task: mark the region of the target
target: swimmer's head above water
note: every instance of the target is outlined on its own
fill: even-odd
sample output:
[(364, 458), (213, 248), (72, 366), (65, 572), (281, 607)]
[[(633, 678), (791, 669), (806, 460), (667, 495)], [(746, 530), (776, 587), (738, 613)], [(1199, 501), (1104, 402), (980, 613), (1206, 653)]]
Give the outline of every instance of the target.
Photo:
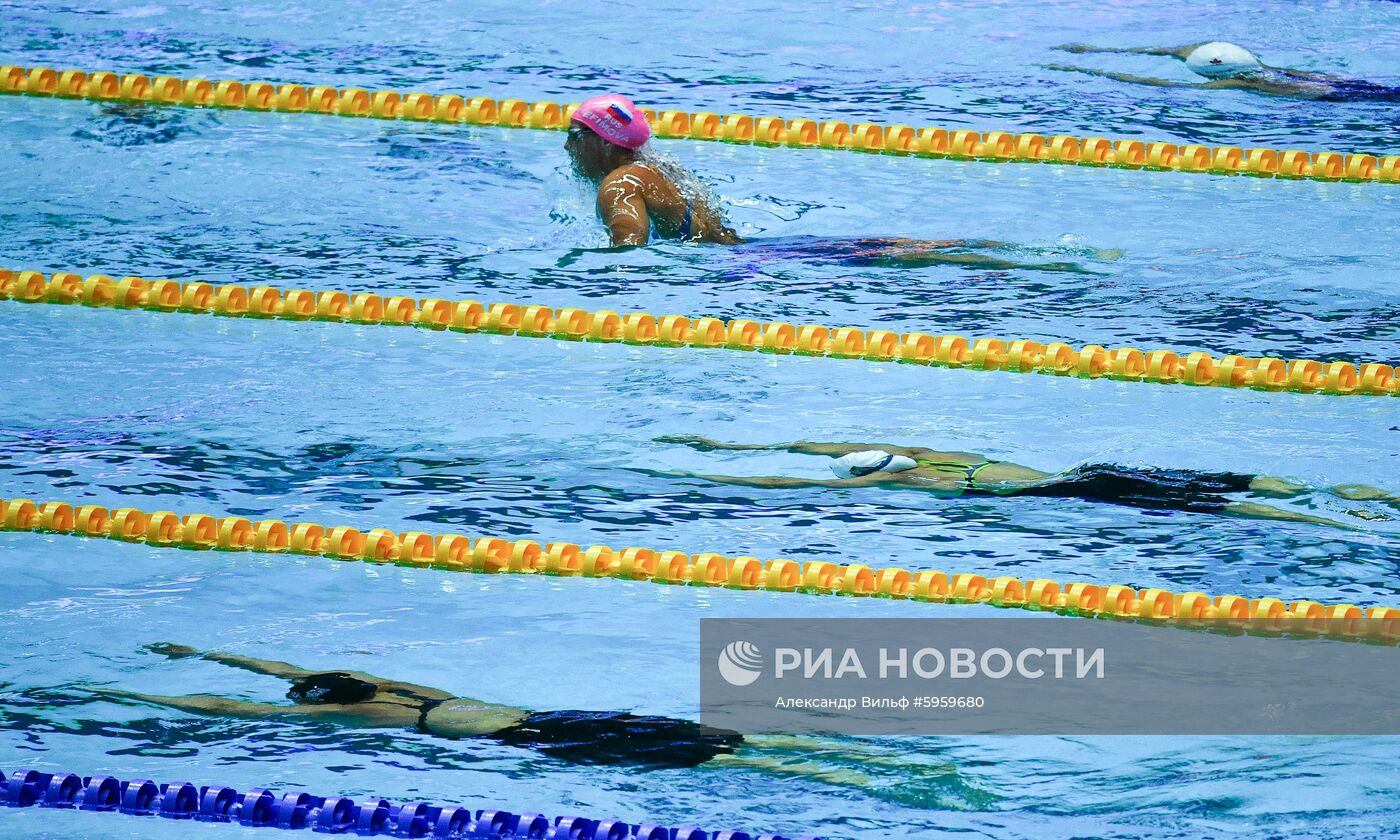
[(1263, 67), (1259, 59), (1248, 50), (1235, 44), (1217, 41), (1203, 44), (1194, 48), (1185, 58), (1185, 63), (1190, 70), (1198, 75), (1214, 80), (1243, 77), (1261, 71)]
[(651, 137), (651, 131), (645, 116), (630, 99), (615, 93), (590, 98), (581, 103), (572, 115), (565, 146), (579, 175), (594, 180), (599, 179), (623, 164), (632, 160)]

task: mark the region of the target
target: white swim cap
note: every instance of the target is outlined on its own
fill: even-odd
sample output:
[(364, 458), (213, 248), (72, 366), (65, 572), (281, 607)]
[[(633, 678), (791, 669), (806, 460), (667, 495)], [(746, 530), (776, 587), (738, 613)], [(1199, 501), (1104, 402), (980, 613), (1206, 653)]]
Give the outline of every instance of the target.
[(1243, 47), (1227, 42), (1210, 42), (1195, 48), (1186, 58), (1187, 67), (1196, 74), (1212, 79), (1222, 79), (1240, 76), (1260, 69), (1261, 64), (1257, 57)]
[(918, 465), (913, 459), (881, 450), (867, 450), (847, 454), (836, 459), (830, 465), (833, 472), (840, 478), (848, 478), (864, 476), (880, 472), (891, 473), (914, 469)]

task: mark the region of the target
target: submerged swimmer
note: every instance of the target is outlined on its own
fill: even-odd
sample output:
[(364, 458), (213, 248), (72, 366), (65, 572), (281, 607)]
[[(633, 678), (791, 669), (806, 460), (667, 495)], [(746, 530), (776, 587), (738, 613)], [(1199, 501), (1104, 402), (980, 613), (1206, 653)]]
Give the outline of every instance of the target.
[[(833, 457), (831, 468), (838, 478), (831, 480), (771, 476), (749, 477), (668, 473), (734, 485), (765, 488), (854, 487), (879, 487), (927, 490), (944, 495), (981, 494), (1076, 498), (1153, 510), (1172, 510), (1354, 527), (1338, 522), (1257, 503), (1230, 500), (1227, 495), (1241, 493), (1274, 498), (1291, 498), (1307, 494), (1308, 488), (1278, 477), (1152, 468), (1130, 468), (1106, 464), (1084, 465), (1055, 475), (1010, 462), (990, 460), (977, 453), (949, 452), (887, 444), (794, 442), (768, 445), (728, 444), (698, 436), (678, 435), (656, 438), (660, 442), (684, 444), (701, 451), (720, 450), (776, 450)], [(1346, 500), (1380, 502), (1400, 510), (1400, 497), (1363, 485), (1351, 484), (1329, 488), (1326, 492)], [(1353, 511), (1360, 518), (1386, 518), (1375, 514)]]
[(571, 763), (634, 765), (650, 767), (692, 767), (723, 755), (732, 755), (745, 739), (740, 733), (703, 726), (692, 721), (619, 712), (567, 711), (535, 712), (458, 696), (433, 688), (352, 671), (313, 671), (284, 663), (166, 643), (147, 645), (146, 650), (175, 659), (197, 657), (224, 665), (291, 681), (286, 697), (294, 702), (290, 705), (261, 703), (210, 695), (168, 696), (104, 689), (99, 694), (137, 700), (199, 714), (246, 719), (304, 718), (353, 727), (413, 729), (440, 737), (455, 739), (475, 738), (534, 750)]
[(756, 270), (769, 260), (796, 259), (834, 263), (845, 266), (908, 269), (939, 265), (947, 265), (987, 271), (1030, 270), (1090, 274), (1099, 274), (1072, 261), (1022, 262), (988, 252), (1015, 252), (1051, 256), (1075, 255), (1100, 260), (1117, 260), (1123, 253), (1116, 249), (1029, 247), (989, 240), (952, 240), (934, 241), (895, 237), (826, 238), (810, 236), (797, 236), (747, 242), (734, 250)]
[(1184, 62), (1191, 71), (1209, 80), (1203, 83), (1180, 82), (1064, 65), (1046, 65), (1050, 69), (1080, 72), (1120, 81), (1165, 87), (1196, 87), (1214, 89), (1241, 89), (1269, 95), (1326, 101), (1400, 101), (1400, 88), (1330, 74), (1273, 67), (1264, 64), (1247, 49), (1227, 42), (1210, 42), (1173, 48), (1102, 48), (1079, 44), (1068, 44), (1057, 48), (1072, 53), (1124, 53), (1173, 57)]
[[(565, 145), (577, 173), (597, 186), (597, 209), (614, 247), (646, 245), (654, 238), (743, 246), (743, 251), (760, 261), (766, 257), (827, 260), (847, 265), (914, 268), (943, 263), (987, 270), (1030, 269), (1079, 272), (1086, 270), (1071, 262), (1022, 263), (976, 251), (1007, 249), (1002, 243), (973, 240), (928, 241), (897, 237), (866, 237), (835, 239), (800, 237), (745, 243), (725, 221), (687, 172), (646, 152), (651, 132), (644, 113), (627, 97), (611, 94), (586, 99), (573, 114)], [(1117, 251), (1094, 251), (1093, 255), (1106, 259), (1117, 259)]]
[(948, 764), (911, 764), (896, 753), (818, 738), (746, 735), (681, 719), (623, 712), (573, 711), (535, 712), (454, 695), (434, 688), (353, 671), (313, 671), (289, 664), (168, 643), (147, 644), (145, 650), (174, 659), (197, 658), (289, 681), (288, 704), (262, 703), (211, 695), (165, 696), (111, 689), (95, 690), (98, 696), (158, 705), (202, 715), (256, 720), (305, 719), (349, 727), (415, 730), (442, 738), (482, 740), (530, 750), (573, 764), (628, 766), (649, 770), (719, 766), (793, 776), (880, 793), (869, 772), (880, 769), (896, 773), (901, 783), (911, 780), (936, 784), (936, 792), (919, 794), (923, 800), (936, 799), (939, 807), (985, 806), (995, 797), (962, 780), (958, 769)]

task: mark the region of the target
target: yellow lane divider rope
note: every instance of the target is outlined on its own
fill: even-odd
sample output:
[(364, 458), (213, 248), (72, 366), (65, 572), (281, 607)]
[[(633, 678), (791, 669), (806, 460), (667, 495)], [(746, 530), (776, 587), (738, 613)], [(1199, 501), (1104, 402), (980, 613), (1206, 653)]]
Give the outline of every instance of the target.
[[(964, 160), (1053, 163), (1145, 170), (1197, 172), (1267, 178), (1400, 183), (1400, 156), (1200, 145), (998, 131), (983, 132), (835, 121), (644, 109), (656, 137), (697, 139), (769, 146), (809, 147)], [(159, 104), (292, 113), (305, 113), (545, 129), (564, 129), (576, 104), (399, 92), (260, 82), (220, 81), (0, 65), (0, 93), (105, 101), (151, 102)]]
[(499, 303), (354, 294), (338, 291), (287, 290), (127, 277), (0, 270), (0, 300), (196, 313), (232, 316), (416, 326), (444, 330), (672, 347), (680, 346), (911, 363), (956, 368), (1042, 373), (1061, 376), (1342, 395), (1400, 395), (1400, 378), (1388, 364), (1226, 356), (1217, 359), (1206, 353), (1082, 346), (1017, 339), (976, 338), (810, 325), (651, 314)]
[(570, 543), (411, 532), (265, 520), (119, 508), (13, 499), (0, 501), (0, 530), (90, 536), (162, 547), (324, 556), (336, 559), (467, 572), (537, 574), (570, 577), (613, 578), (667, 584), (899, 599), (941, 603), (977, 603), (1073, 615), (1213, 627), (1264, 633), (1285, 629), (1393, 644), (1400, 640), (1400, 609), (1256, 598), (1075, 582), (888, 568), (775, 559), (764, 562), (755, 557), (601, 546), (584, 547)]

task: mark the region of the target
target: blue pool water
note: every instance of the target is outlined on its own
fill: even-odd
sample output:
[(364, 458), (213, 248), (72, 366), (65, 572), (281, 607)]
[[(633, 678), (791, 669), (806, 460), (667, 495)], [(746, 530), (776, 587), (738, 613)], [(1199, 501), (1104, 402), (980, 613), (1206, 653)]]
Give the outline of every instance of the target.
[[(1355, 531), (1185, 514), (1159, 515), (1065, 499), (933, 499), (919, 493), (870, 490), (764, 492), (641, 475), (636, 468), (826, 477), (824, 460), (784, 454), (699, 454), (652, 438), (698, 432), (729, 441), (887, 441), (975, 451), (1049, 470), (1099, 461), (1285, 475), (1315, 485), (1357, 481), (1400, 490), (1400, 402), (1060, 379), (843, 361), (0, 303), (0, 496), (352, 524), (1094, 581), (1397, 606), (1397, 521), (1359, 522)], [(860, 267), (689, 244), (611, 252), (585, 189), (568, 174), (560, 133), (298, 116), (131, 107), (10, 97), (0, 100), (1, 266), (817, 323), (1184, 350), (1394, 363), (1400, 331), (1392, 266), (1400, 187), (938, 161), (659, 140), (656, 145), (707, 180), (747, 238), (889, 235), (1000, 240), (1010, 261), (1077, 263), (1090, 272)], [(1400, 765), (1391, 739), (925, 738), (865, 742), (892, 760), (858, 788), (751, 771), (578, 768), (506, 747), (447, 742), (421, 734), (207, 719), (91, 699), (91, 686), (279, 701), (286, 685), (201, 662), (168, 662), (139, 649), (162, 639), (324, 668), (354, 668), (527, 708), (613, 709), (693, 717), (701, 616), (997, 615), (996, 610), (537, 578), (496, 578), (288, 557), (185, 552), (33, 534), (0, 534), (0, 769), (23, 766), (483, 805), (860, 838), (958, 833), (1005, 837), (1381, 834), (1396, 831)], [(1052, 45), (1165, 46), (1222, 36), (1251, 46), (1268, 62), (1400, 84), (1400, 10), (1377, 2), (1136, 4), (868, 3), (847, 11), (787, 1), (690, 7), (659, 4), (207, 3), (0, 4), (0, 63), (570, 100), (615, 87), (645, 104), (699, 110), (1394, 154), (1395, 106), (1278, 101), (1239, 92), (1137, 87), (1038, 67), (1064, 62), (1187, 80), (1184, 67), (1163, 58), (1065, 55)], [(0, 835), (190, 836), (189, 826), (69, 813), (0, 813)], [(1319, 495), (1291, 506), (1335, 519), (1362, 505)], [(817, 764), (846, 767), (839, 741)]]

